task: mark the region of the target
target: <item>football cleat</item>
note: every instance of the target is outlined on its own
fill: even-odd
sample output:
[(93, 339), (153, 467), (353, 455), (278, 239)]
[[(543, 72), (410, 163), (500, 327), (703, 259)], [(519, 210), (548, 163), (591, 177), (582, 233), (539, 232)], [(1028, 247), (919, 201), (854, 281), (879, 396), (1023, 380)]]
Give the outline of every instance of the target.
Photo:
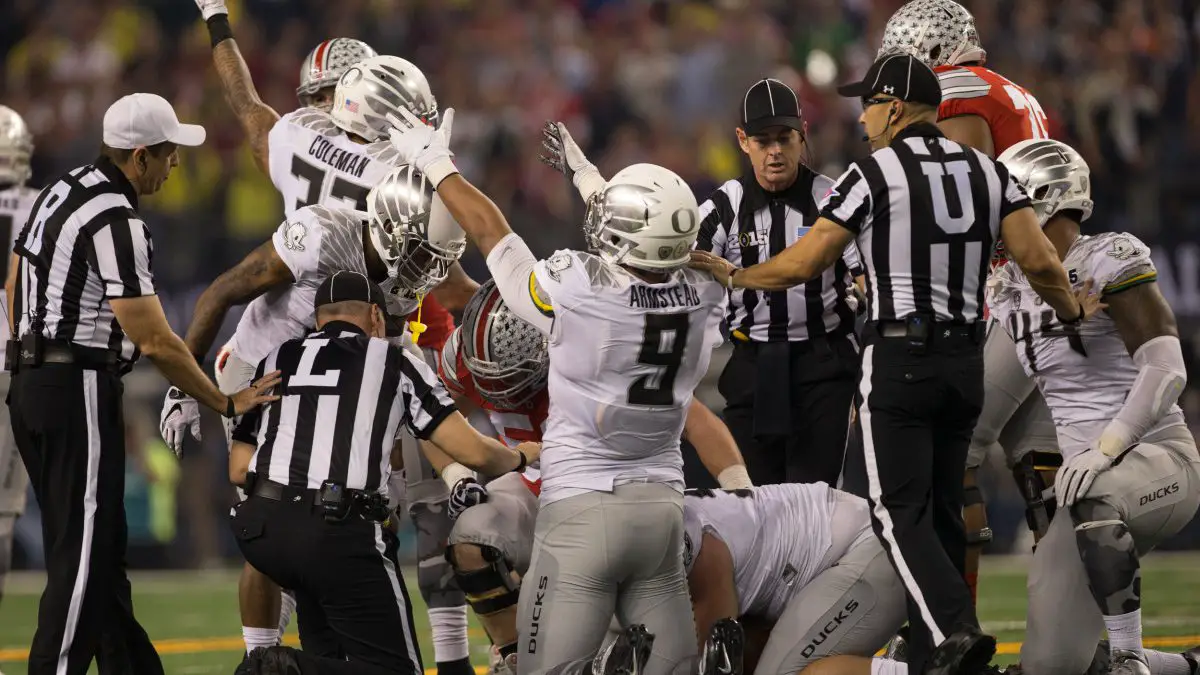
[(246, 657), (235, 672), (235, 675), (302, 675), (302, 671), (296, 656), (296, 650), (290, 647), (275, 646), (264, 648), (256, 648)]
[(1084, 675), (1108, 675), (1111, 662), (1110, 652), (1110, 648), (1108, 640), (1100, 640), (1098, 644), (1092, 662)]
[(1200, 675), (1200, 646), (1196, 646), (1186, 651), (1181, 653), (1181, 655), (1187, 662), (1190, 668), (1190, 675)]
[(598, 652), (592, 663), (591, 669), (592, 675), (641, 675), (650, 656), (655, 637), (647, 631), (643, 624), (634, 624), (623, 630), (618, 637)]
[(701, 652), (698, 668), (698, 675), (742, 675), (745, 641), (743, 628), (737, 620), (730, 618), (718, 620), (713, 626)]
[(908, 646), (907, 642), (909, 627), (906, 625), (901, 627), (895, 636), (890, 640), (885, 649), (884, 659), (900, 662), (907, 662), (907, 656)]
[(984, 634), (975, 626), (967, 626), (949, 635), (933, 652), (926, 670), (927, 675), (942, 675), (973, 674), (985, 669), (996, 652), (996, 641), (994, 637)]
[(1136, 652), (1125, 650), (1115, 650), (1111, 656), (1111, 665), (1109, 671), (1109, 675), (1152, 675), (1144, 656)]

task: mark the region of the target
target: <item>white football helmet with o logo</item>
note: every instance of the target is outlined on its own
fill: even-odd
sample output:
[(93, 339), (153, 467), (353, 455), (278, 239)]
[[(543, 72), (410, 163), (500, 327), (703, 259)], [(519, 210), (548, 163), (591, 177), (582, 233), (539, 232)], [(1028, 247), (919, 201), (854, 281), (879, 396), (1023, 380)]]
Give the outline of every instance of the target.
[(335, 124), (346, 132), (353, 133), (371, 142), (386, 139), (391, 125), (386, 118), (390, 114), (400, 117), (400, 109), (406, 109), (426, 123), (435, 126), (438, 122), (438, 107), (426, 77), (418, 67), (404, 59), (387, 54), (366, 59), (349, 67), (338, 81), (330, 114)]
[(1020, 184), (1029, 196), (1035, 213), (1042, 227), (1056, 213), (1067, 210), (1077, 210), (1081, 212), (1081, 221), (1090, 217), (1095, 206), (1090, 194), (1090, 169), (1083, 157), (1074, 149), (1062, 142), (1045, 139), (1028, 139), (1010, 146), (996, 159), (1007, 168), (1014, 180)]
[(895, 52), (910, 54), (932, 68), (939, 66), (986, 61), (986, 51), (982, 48), (975, 25), (974, 18), (968, 10), (954, 0), (912, 0), (895, 12), (886, 25), (879, 56)]
[(376, 56), (377, 52), (363, 41), (350, 38), (334, 38), (323, 41), (314, 48), (303, 61), (300, 71), (297, 95), (301, 105), (317, 108), (328, 111), (332, 104), (333, 95), (317, 96), (322, 90), (334, 88), (341, 77), (349, 67), (362, 60)]
[(34, 148), (33, 138), (26, 124), (19, 114), (10, 108), (0, 105), (0, 185), (23, 185), (32, 176), (31, 159)]
[(697, 201), (690, 187), (674, 172), (655, 164), (634, 164), (620, 171), (590, 200), (583, 229), (591, 248), (607, 261), (649, 271), (668, 271), (687, 264), (699, 231), (699, 215)]

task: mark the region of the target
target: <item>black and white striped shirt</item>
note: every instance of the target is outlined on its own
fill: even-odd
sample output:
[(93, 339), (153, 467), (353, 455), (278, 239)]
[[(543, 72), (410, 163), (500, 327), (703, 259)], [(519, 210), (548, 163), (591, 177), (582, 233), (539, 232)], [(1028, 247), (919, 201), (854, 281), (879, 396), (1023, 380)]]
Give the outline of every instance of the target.
[(141, 355), (122, 330), (108, 300), (155, 295), (152, 267), (153, 246), (149, 229), (137, 214), (137, 195), (131, 183), (112, 162), (103, 157), (93, 164), (74, 169), (41, 191), (13, 248), (20, 257), (13, 309), (21, 336), (32, 331), (35, 319), (40, 318), (40, 332), (47, 338), (70, 341), (80, 346), (107, 349), (119, 353), (120, 359), (132, 363)]
[[(786, 191), (768, 193), (751, 173), (721, 185), (700, 208), (701, 225), (696, 248), (714, 253), (743, 268), (754, 265), (777, 255), (802, 236), (814, 223), (819, 213), (818, 204), (833, 185), (833, 180), (801, 166), (796, 181)], [(731, 292), (727, 318), (731, 333), (737, 340), (758, 342), (800, 341), (829, 334), (843, 334), (853, 331), (854, 312), (846, 304), (847, 286), (860, 272), (857, 250), (852, 242), (841, 260), (813, 280), (784, 291), (769, 292), (742, 290)]]
[(871, 320), (901, 320), (912, 314), (931, 315), (939, 322), (970, 323), (982, 320), (988, 264), (1003, 218), (1031, 202), (1004, 165), (971, 148), (947, 140), (933, 124), (910, 125), (897, 134), (891, 145), (852, 165), (840, 178), (822, 207), (821, 215), (855, 233), (866, 273)]
[(324, 481), (337, 482), (349, 489), (380, 491), (386, 486), (392, 448), (403, 423), (419, 438), (426, 439), (456, 407), (433, 371), (421, 360), (382, 339), (367, 337), (357, 326), (335, 320), (307, 337), (292, 339), (275, 348), (259, 365), (254, 379), (268, 372), (281, 371), (280, 399), (243, 416), (232, 438), (257, 446), (250, 465), (260, 478), (299, 488), (318, 489)]

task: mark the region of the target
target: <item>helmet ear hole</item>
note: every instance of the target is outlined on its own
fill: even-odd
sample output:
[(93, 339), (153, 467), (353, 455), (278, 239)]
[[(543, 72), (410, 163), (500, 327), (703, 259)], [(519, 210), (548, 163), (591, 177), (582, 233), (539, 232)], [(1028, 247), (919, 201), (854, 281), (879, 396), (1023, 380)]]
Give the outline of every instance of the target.
[(929, 51), (929, 63), (936, 63), (941, 54), (942, 49), (941, 45), (936, 45)]

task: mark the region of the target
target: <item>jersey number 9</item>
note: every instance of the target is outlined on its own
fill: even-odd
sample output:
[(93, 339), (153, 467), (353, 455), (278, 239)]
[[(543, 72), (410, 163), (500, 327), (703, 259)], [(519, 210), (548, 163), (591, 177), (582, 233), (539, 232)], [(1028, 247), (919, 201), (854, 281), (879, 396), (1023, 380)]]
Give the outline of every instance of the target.
[(673, 388), (676, 377), (684, 356), (689, 330), (688, 313), (646, 314), (642, 342), (637, 362), (642, 365), (658, 367), (659, 372), (640, 376), (629, 386), (627, 400), (630, 405), (670, 407), (676, 405)]

